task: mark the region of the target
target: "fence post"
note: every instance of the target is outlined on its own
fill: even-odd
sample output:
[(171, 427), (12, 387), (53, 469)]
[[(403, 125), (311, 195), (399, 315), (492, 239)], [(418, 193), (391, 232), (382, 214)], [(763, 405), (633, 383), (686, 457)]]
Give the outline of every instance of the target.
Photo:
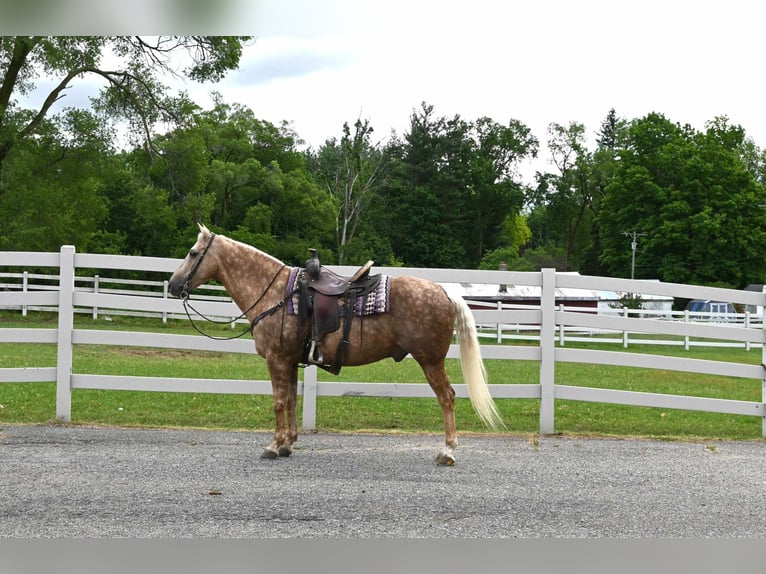
[[(623, 330), (623, 348), (628, 348), (629, 346), (629, 335), (627, 330)], [(629, 318), (629, 308), (624, 306), (623, 311), (623, 315), (625, 318)]]
[(66, 422), (71, 421), (71, 393), (73, 317), (74, 313), (73, 304), (75, 268), (74, 263), (75, 247), (70, 245), (63, 245), (60, 250), (59, 269), (59, 282), (57, 364), (56, 411), (56, 419)]
[[(558, 326), (559, 332), (559, 345), (562, 347), (566, 346), (565, 345), (565, 330), (564, 325), (560, 325)], [(559, 305), (559, 309), (562, 313), (566, 310), (564, 304)]]
[(303, 385), (303, 407), (302, 426), (303, 430), (312, 430), (316, 428), (316, 409), (317, 387), (317, 365), (311, 365), (304, 368)]
[(163, 303), (162, 320), (163, 324), (167, 323), (168, 316), (167, 309), (169, 288), (168, 285), (168, 281), (167, 279), (163, 281)]
[(763, 404), (764, 414), (762, 418), (762, 438), (766, 438), (766, 377), (762, 381), (762, 400)]
[(556, 319), (555, 294), (556, 270), (550, 268), (542, 269), (540, 342), (541, 352), (540, 379), (541, 391), (540, 414), (540, 434), (554, 434), (554, 393), (555, 371), (555, 339)]
[[(94, 294), (100, 293), (99, 292), (99, 276), (97, 273), (94, 277), (94, 285), (93, 290)], [(97, 321), (98, 317), (98, 308), (95, 304), (92, 310), (92, 319)]]
[[(762, 355), (761, 364), (763, 365), (764, 371), (762, 371), (762, 410), (763, 408), (762, 416), (762, 437), (766, 439), (766, 341), (762, 345)], [(763, 331), (766, 331), (766, 306), (763, 306), (762, 317), (763, 318), (761, 327)]]
[[(684, 348), (687, 352), (690, 348), (690, 338), (687, 334), (684, 338)], [(689, 309), (684, 311), (684, 316), (683, 320), (686, 324), (690, 322), (690, 313)]]
[[(22, 292), (25, 293), (28, 291), (28, 271), (23, 271), (22, 276)], [(25, 317), (27, 316), (27, 306), (22, 304), (22, 316)]]
[[(502, 325), (501, 323), (497, 323), (497, 334), (496, 343), (498, 344), (502, 344), (502, 340), (503, 334)], [(496, 304), (497, 308), (498, 311), (502, 311), (502, 301), (498, 300)]]

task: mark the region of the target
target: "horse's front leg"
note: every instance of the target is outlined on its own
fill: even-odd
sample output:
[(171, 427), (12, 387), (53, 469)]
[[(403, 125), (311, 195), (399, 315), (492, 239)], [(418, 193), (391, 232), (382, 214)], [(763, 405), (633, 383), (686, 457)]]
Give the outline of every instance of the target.
[(292, 446), (297, 439), (298, 435), (297, 424), (297, 417), (296, 413), (297, 405), (298, 375), (298, 364), (292, 366), (290, 373), (287, 401), (287, 442), (279, 447), (279, 456), (290, 456), (292, 453)]
[[(291, 442), (288, 437), (288, 432), (286, 424), (288, 413), (292, 366), (288, 362), (279, 358), (267, 358), (267, 365), (272, 383), (273, 403), (275, 418), (275, 429), (272, 443), (262, 453), (261, 458), (272, 459), (280, 456), (288, 456), (291, 451)], [(297, 378), (297, 366), (296, 371)]]

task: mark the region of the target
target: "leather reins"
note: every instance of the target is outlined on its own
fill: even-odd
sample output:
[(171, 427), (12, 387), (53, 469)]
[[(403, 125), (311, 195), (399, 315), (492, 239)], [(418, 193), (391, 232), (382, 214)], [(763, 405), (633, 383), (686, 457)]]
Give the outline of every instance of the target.
[(218, 340), (229, 340), (239, 338), (253, 331), (256, 325), (263, 319), (275, 313), (284, 306), (287, 300), (297, 292), (297, 288), (288, 294), (275, 305), (257, 315), (245, 330), (235, 335), (224, 337), (217, 337), (204, 332), (199, 328), (192, 318), (190, 310), (203, 319), (213, 324), (228, 324), (246, 317), (249, 312), (257, 306), (270, 289), (286, 265), (282, 264), (265, 289), (252, 305), (235, 318), (221, 321), (208, 317), (193, 307), (190, 302), (189, 284), (197, 271), (217, 234), (211, 232), (211, 238), (194, 266), (185, 278), (182, 290), (179, 295), (182, 300), (185, 312), (191, 324), (197, 332), (211, 339)]

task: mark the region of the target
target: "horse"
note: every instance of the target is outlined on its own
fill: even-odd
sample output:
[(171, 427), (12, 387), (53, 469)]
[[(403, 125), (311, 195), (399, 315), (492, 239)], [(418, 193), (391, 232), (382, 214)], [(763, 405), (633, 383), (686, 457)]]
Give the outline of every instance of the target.
[[(493, 429), (504, 425), (488, 388), (473, 315), (467, 304), (461, 297), (449, 295), (440, 285), (425, 279), (409, 276), (389, 277), (389, 307), (386, 312), (352, 320), (348, 342), (342, 360), (343, 366), (357, 366), (392, 358), (398, 362), (409, 354), (420, 366), (441, 407), (444, 421), (445, 443), (434, 458), (437, 465), (453, 465), (458, 444), (455, 419), (455, 394), (445, 369), (445, 359), (455, 331), (459, 343), (461, 368), (472, 406), (484, 424)], [(298, 373), (306, 343), (308, 325), (301, 325), (297, 316), (287, 312), (288, 283), (292, 268), (276, 258), (252, 246), (212, 232), (205, 225), (199, 224), (199, 232), (195, 243), (169, 280), (168, 287), (171, 294), (186, 300), (193, 289), (212, 280), (220, 282), (250, 322), (256, 353), (265, 359), (272, 385), (273, 407), (276, 419), (273, 441), (263, 451), (261, 457), (267, 459), (290, 456), (298, 436), (296, 413)], [(333, 362), (343, 328), (326, 335), (323, 341), (325, 360)]]

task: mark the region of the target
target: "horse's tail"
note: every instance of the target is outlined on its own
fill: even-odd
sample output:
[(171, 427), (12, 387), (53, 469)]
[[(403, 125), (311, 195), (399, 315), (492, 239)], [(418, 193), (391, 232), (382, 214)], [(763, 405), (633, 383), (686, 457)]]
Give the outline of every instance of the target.
[(498, 412), (497, 408), (488, 388), (486, 371), (483, 365), (474, 317), (469, 307), (461, 296), (450, 297), (456, 310), (456, 319), (457, 335), (460, 348), (460, 354), (462, 373), (472, 405), (484, 424), (493, 429), (505, 426)]

